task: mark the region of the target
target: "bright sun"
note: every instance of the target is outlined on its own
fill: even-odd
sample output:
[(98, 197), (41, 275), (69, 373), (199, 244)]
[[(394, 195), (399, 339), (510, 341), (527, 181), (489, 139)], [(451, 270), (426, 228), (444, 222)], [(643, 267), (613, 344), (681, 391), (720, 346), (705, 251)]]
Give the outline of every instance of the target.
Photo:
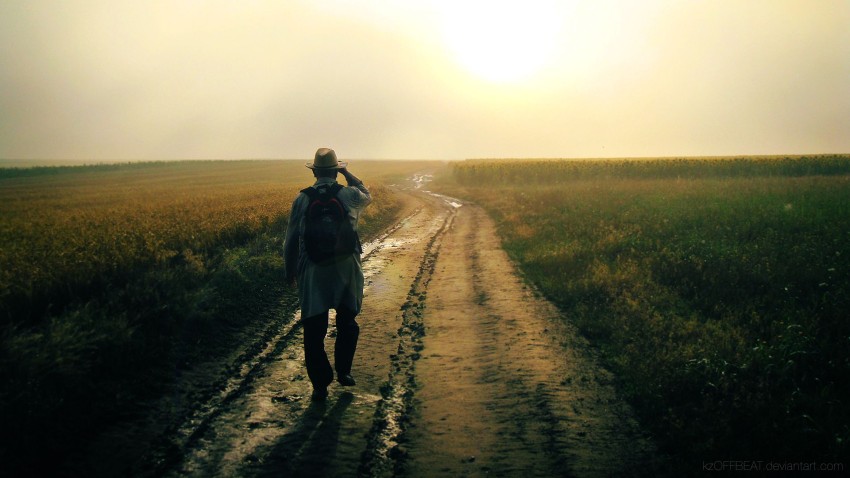
[(504, 1), (500, 0), (480, 1), (457, 0), (446, 2), (441, 10), (443, 22), (443, 38), (456, 61), (468, 71), (481, 78), (494, 83), (516, 83), (531, 77), (551, 60), (561, 25), (555, 0), (533, 0)]

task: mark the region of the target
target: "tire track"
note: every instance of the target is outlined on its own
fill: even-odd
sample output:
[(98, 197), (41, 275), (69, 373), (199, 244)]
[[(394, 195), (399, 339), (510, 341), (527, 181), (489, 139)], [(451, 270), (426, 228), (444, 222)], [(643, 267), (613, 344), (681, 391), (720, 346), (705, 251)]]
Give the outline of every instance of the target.
[(181, 424), (167, 433), (167, 438), (162, 439), (167, 443), (159, 445), (160, 449), (157, 453), (160, 459), (155, 459), (154, 476), (161, 476), (179, 463), (188, 450), (196, 446), (198, 442), (209, 430), (212, 422), (222, 414), (232, 402), (245, 393), (251, 386), (266, 364), (293, 342), (301, 327), (298, 313), (289, 312), (277, 311), (286, 316), (280, 322), (274, 323), (268, 327), (262, 339), (249, 348), (237, 359), (238, 367), (223, 384), (219, 386), (209, 399), (193, 409)]
[(409, 291), (406, 302), (402, 306), (402, 323), (397, 333), (399, 339), (397, 352), (390, 356), (391, 370), (388, 380), (381, 388), (382, 399), (376, 410), (372, 428), (369, 434), (367, 447), (362, 456), (358, 476), (367, 477), (393, 476), (402, 469), (405, 453), (400, 447), (399, 439), (403, 432), (411, 410), (414, 392), (416, 386), (415, 363), (420, 357), (420, 353), (423, 348), (422, 340), (425, 330), (422, 318), (426, 303), (428, 286), (431, 280), (437, 261), (443, 235), (451, 226), (456, 214), (452, 209), (445, 219), (442, 226), (430, 239), (417, 274)]

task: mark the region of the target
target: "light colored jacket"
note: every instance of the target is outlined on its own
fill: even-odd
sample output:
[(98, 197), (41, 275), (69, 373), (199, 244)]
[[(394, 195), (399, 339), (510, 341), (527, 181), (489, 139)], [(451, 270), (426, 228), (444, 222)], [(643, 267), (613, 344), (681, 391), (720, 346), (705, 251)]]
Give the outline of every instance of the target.
[[(364, 281), (360, 256), (362, 252), (359, 245), (356, 252), (349, 257), (329, 265), (317, 265), (308, 258), (304, 241), (305, 216), (309, 205), (309, 199), (306, 194), (300, 193), (292, 204), (284, 247), (284, 258), (287, 278), (297, 278), (302, 318), (314, 316), (341, 305), (358, 313), (362, 305)], [(370, 191), (361, 183), (355, 183), (338, 191), (337, 197), (345, 207), (355, 232), (360, 215), (371, 200)], [(323, 185), (330, 186), (337, 182), (331, 178), (319, 178), (312, 187), (316, 188)]]

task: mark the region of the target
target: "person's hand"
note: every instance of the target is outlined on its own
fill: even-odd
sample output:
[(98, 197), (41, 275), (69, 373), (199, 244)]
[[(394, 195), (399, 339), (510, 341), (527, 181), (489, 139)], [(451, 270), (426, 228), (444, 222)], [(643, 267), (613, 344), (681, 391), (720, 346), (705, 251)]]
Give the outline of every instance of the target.
[(357, 178), (357, 177), (347, 170), (347, 166), (345, 167), (340, 169), (341, 174), (344, 176), (347, 181), (349, 185), (349, 186), (357, 184), (362, 182)]

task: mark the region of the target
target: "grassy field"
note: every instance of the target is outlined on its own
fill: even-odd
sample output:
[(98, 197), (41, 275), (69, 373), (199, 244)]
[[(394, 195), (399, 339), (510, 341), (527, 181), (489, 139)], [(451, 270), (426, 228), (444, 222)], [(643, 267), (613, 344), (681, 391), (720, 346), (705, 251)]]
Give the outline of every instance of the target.
[[(283, 286), (282, 242), (292, 201), (299, 190), (313, 182), (302, 161), (187, 161), (0, 170), (0, 414), (4, 428), (1, 459), (5, 464), (29, 453), (43, 460), (52, 449), (60, 456), (70, 443), (83, 441), (102, 425), (129, 413), (144, 399), (155, 395), (174, 375), (175, 369), (184, 369), (227, 350), (235, 333), (260, 317), (263, 310), (294, 294)], [(375, 200), (360, 221), (361, 234), (366, 240), (394, 221), (401, 204), (386, 186), (426, 166), (421, 162), (352, 162), (352, 171), (365, 180)]]
[(454, 164), (452, 176), (434, 184), (433, 189), (479, 203), (496, 218), (505, 248), (527, 277), (587, 335), (619, 378), (619, 388), (658, 439), (662, 447), (685, 470), (710, 460), (845, 460), (850, 452), (850, 322), (846, 319), (850, 304), (850, 156), (821, 157), (582, 161), (470, 161)]

